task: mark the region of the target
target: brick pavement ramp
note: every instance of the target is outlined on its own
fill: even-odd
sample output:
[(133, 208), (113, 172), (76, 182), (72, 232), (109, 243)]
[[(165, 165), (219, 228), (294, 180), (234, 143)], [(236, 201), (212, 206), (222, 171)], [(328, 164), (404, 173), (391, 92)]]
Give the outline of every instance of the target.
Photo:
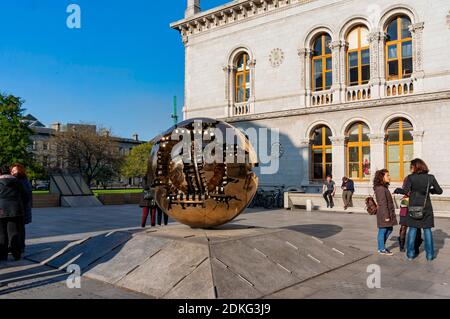
[(283, 229), (250, 228), (243, 226), (230, 225), (223, 228), (212, 230), (191, 229), (180, 225), (176, 225), (149, 231), (120, 231), (85, 239), (65, 245), (54, 244), (48, 248), (42, 247), (31, 252), (26, 258), (60, 269), (74, 263), (80, 265), (85, 276), (158, 298), (179, 298), (183, 299), (214, 298), (261, 298), (363, 259), (370, 255), (355, 248), (342, 246), (332, 241), (323, 240), (295, 231)]

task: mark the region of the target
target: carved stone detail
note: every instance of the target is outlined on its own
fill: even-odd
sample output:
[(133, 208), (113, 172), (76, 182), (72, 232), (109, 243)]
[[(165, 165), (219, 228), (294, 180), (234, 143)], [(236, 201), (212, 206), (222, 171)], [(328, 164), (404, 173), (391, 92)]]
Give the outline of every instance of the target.
[(413, 40), (413, 61), (414, 77), (419, 78), (423, 78), (424, 74), (423, 67), (423, 36), (424, 22), (414, 24), (410, 25), (409, 30), (411, 31)]
[(341, 146), (345, 145), (346, 137), (344, 136), (333, 136), (329, 138), (331, 141), (333, 146)]

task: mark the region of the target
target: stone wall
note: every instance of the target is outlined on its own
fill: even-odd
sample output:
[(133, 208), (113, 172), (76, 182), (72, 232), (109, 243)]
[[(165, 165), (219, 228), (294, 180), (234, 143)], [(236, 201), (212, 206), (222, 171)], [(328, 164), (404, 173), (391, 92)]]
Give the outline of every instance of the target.
[(140, 202), (141, 194), (139, 193), (126, 193), (124, 194), (102, 194), (98, 196), (99, 200), (105, 205), (119, 205), (136, 204), (136, 205)]
[(42, 208), (55, 207), (59, 207), (60, 205), (60, 197), (59, 195), (49, 194), (43, 194), (41, 195), (34, 195), (33, 198), (33, 208)]

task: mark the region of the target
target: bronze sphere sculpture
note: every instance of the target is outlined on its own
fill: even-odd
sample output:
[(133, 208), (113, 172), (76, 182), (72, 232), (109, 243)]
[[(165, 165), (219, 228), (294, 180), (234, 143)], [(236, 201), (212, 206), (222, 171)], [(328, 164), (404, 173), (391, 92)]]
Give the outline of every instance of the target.
[(173, 127), (154, 140), (154, 145), (151, 152), (147, 179), (157, 203), (161, 209), (176, 221), (195, 228), (209, 228), (222, 225), (232, 220), (244, 211), (255, 195), (258, 187), (258, 178), (252, 170), (257, 164), (256, 154), (247, 137), (239, 130), (227, 123), (217, 120), (205, 118), (198, 118), (185, 121)]

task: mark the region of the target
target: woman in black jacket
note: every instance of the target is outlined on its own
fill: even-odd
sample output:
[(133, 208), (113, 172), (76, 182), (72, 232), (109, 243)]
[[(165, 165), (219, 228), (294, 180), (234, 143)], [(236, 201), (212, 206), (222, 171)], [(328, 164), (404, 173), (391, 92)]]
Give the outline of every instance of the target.
[(22, 251), (22, 236), (21, 232), (23, 228), (23, 220), (25, 213), (24, 203), (28, 200), (26, 192), (21, 182), (16, 178), (10, 174), (9, 167), (1, 167), (0, 170), (0, 261), (6, 261), (8, 257), (8, 248), (9, 248), (15, 260), (20, 260)]
[(427, 260), (431, 261), (435, 258), (434, 243), (431, 229), (435, 227), (433, 209), (431, 201), (430, 194), (441, 195), (443, 191), (434, 176), (429, 174), (429, 169), (423, 160), (419, 159), (415, 159), (410, 163), (411, 175), (409, 175), (403, 189), (397, 189), (395, 193), (404, 194), (410, 194), (409, 201), (409, 207), (423, 207), (423, 218), (419, 219), (415, 219), (409, 213), (407, 219), (407, 225), (409, 229), (407, 237), (407, 256), (410, 261), (418, 256), (415, 247), (415, 245), (417, 232), (423, 229), (426, 255)]

